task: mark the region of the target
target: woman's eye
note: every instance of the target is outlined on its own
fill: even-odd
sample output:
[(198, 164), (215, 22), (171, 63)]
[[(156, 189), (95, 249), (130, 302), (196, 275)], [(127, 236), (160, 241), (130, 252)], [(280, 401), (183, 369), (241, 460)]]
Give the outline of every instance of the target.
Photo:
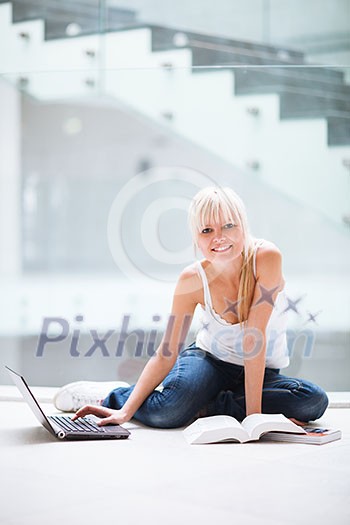
[(202, 231), (203, 234), (209, 233), (213, 230), (210, 228), (204, 228)]
[(230, 229), (234, 227), (234, 224), (232, 223), (229, 223), (225, 224), (223, 228), (226, 229)]

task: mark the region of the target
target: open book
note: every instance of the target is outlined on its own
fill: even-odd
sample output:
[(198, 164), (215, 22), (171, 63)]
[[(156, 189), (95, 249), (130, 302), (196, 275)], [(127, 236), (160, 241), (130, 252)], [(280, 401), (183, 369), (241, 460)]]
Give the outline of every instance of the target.
[[(243, 443), (258, 440), (264, 435), (264, 441), (268, 440), (279, 441), (312, 442), (308, 437), (310, 433), (309, 427), (307, 427), (308, 431), (292, 422), (282, 414), (253, 414), (248, 416), (240, 424), (235, 418), (225, 415), (212, 416), (198, 419), (183, 431), (186, 440), (191, 444), (202, 444), (232, 441)], [(332, 431), (328, 431), (328, 437), (328, 441), (340, 438), (340, 431), (335, 431), (330, 435)], [(316, 437), (317, 433), (313, 433), (314, 443), (321, 443), (320, 439)]]

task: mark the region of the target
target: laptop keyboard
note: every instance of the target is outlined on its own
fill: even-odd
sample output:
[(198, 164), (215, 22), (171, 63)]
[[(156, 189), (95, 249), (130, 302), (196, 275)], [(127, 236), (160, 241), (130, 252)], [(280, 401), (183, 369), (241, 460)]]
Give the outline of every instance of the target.
[(54, 421), (58, 425), (66, 431), (75, 432), (101, 433), (106, 432), (104, 428), (97, 425), (91, 420), (87, 418), (79, 418), (78, 420), (72, 421), (70, 417), (66, 416), (50, 416), (50, 419)]

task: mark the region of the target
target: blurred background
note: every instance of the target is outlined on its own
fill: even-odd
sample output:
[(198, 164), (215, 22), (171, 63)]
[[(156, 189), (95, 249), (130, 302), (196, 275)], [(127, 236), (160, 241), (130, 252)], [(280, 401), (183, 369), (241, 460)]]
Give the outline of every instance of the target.
[[(271, 240), (281, 249), (290, 307), (288, 340), (291, 363), (284, 373), (310, 379), (328, 390), (350, 390), (350, 299), (350, 0), (216, 0), (130, 0), (126, 1), (0, 0), (0, 383), (11, 383), (1, 365), (6, 364), (25, 375), (32, 385), (59, 385), (79, 379), (135, 381), (162, 335), (170, 310), (177, 274), (195, 258), (185, 216), (191, 198), (202, 187), (215, 184), (231, 186), (245, 201), (253, 235)], [(198, 321), (194, 320), (188, 342), (192, 342)]]

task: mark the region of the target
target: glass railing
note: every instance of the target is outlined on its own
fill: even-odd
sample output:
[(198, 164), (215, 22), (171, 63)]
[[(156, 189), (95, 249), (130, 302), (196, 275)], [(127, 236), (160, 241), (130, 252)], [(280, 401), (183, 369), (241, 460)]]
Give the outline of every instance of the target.
[[(291, 300), (301, 301), (290, 317), (290, 344), (293, 350), (290, 369), (295, 375), (304, 373), (334, 390), (347, 388), (349, 298), (346, 286), (349, 276), (349, 146), (341, 124), (348, 115), (328, 116), (329, 106), (324, 106), (325, 117), (320, 116), (321, 107), (305, 107), (306, 95), (300, 94), (305, 117), (300, 115), (295, 92), (282, 112), (283, 97), (289, 93), (284, 83), (266, 89), (267, 81), (259, 86), (257, 78), (276, 81), (276, 69), (225, 68), (221, 69), (171, 67), (96, 71), (96, 78), (103, 79), (103, 89), (83, 83), (85, 72), (55, 72), (30, 75), (19, 92), (16, 74), (1, 77), (2, 125), (2, 224), (8, 226), (2, 229), (1, 330), (2, 359), (31, 372), (32, 382), (58, 384), (88, 374), (96, 379), (117, 374), (132, 380), (148, 356), (134, 356), (136, 334), (128, 339), (126, 359), (114, 357), (124, 317), (130, 314), (129, 330), (164, 330), (176, 276), (194, 258), (184, 212), (197, 189), (212, 184), (232, 186), (245, 200), (254, 236), (273, 240), (283, 253), (285, 276)], [(114, 329), (106, 350), (99, 348), (85, 358), (92, 343), (90, 329), (103, 334)], [(317, 83), (332, 70), (291, 68), (287, 76), (301, 79), (311, 72)], [(60, 341), (41, 347), (42, 335), (48, 327)], [(80, 334), (79, 355), (71, 352), (74, 330)], [(338, 98), (325, 96), (325, 103), (334, 100), (339, 112)], [(152, 319), (161, 312), (163, 318), (155, 323)], [(22, 152), (19, 158), (13, 159), (13, 151)], [(329, 375), (329, 367), (339, 372)], [(66, 329), (66, 337), (58, 337)]]
[[(195, 51), (187, 43), (166, 49), (167, 33), (157, 34), (158, 49), (151, 50), (152, 32), (147, 28), (97, 36), (93, 44), (94, 35), (43, 42), (38, 39), (13, 38), (8, 30), (9, 45), (19, 42), (8, 63), (6, 54), (0, 52), (0, 116), (1, 304), (0, 335), (1, 363), (11, 365), (26, 374), (32, 384), (58, 385), (75, 379), (125, 379), (133, 382), (151, 352), (149, 345), (137, 351), (137, 337), (159, 339), (166, 324), (177, 274), (195, 258), (187, 227), (186, 208), (198, 189), (208, 185), (231, 186), (246, 203), (253, 235), (273, 241), (282, 251), (288, 298), (297, 305), (290, 312), (289, 328), (290, 374), (311, 378), (329, 390), (349, 390), (349, 301), (348, 297), (350, 238), (350, 113), (347, 78), (350, 68), (292, 65), (288, 57), (279, 55), (279, 64), (251, 64), (252, 48), (235, 50), (236, 66), (224, 61), (220, 43), (199, 43)], [(138, 330), (126, 340), (125, 352), (116, 356), (120, 332)], [(93, 334), (108, 335), (106, 345), (93, 348)], [(9, 382), (0, 370), (0, 382)]]

